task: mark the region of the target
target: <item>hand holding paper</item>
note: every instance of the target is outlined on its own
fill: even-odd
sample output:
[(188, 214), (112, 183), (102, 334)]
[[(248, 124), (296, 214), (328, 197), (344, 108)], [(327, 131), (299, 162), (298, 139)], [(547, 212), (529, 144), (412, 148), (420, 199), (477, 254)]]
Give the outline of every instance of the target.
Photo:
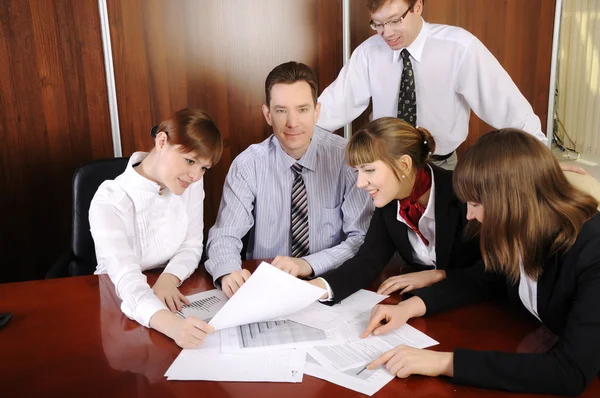
[(262, 262), (253, 274), (227, 302), (223, 307), (212, 319), (209, 323), (217, 330), (257, 322), (266, 321), (301, 310), (317, 300), (326, 291), (296, 278), (274, 267), (266, 262)]

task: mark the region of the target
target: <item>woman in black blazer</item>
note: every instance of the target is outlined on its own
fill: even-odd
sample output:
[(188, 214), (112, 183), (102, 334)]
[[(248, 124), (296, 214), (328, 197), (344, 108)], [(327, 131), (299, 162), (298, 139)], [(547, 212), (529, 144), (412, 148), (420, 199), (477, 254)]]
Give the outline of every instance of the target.
[(452, 354), (399, 346), (371, 363), (372, 368), (384, 363), (388, 369), (400, 378), (413, 374), (450, 376), (458, 383), (509, 391), (569, 395), (579, 395), (600, 370), (600, 216), (597, 210), (598, 202), (569, 184), (549, 149), (534, 138), (517, 130), (507, 129), (486, 134), (461, 158), (454, 175), (454, 186), (459, 198), (467, 202), (470, 225), (466, 228), (479, 235), (484, 265), (458, 271), (440, 283), (412, 292), (412, 297), (395, 306), (378, 306), (374, 308), (369, 324), (363, 335), (384, 333), (405, 323), (408, 319), (507, 294), (510, 299), (519, 302), (558, 337), (558, 342), (547, 353), (527, 354), (456, 349)]
[(349, 164), (358, 170), (357, 186), (368, 191), (375, 204), (376, 208), (363, 244), (356, 255), (336, 269), (310, 282), (318, 286), (330, 289), (333, 295), (330, 302), (338, 302), (358, 290), (370, 286), (397, 251), (403, 260), (419, 272), (392, 277), (384, 282), (378, 291), (384, 295), (401, 289), (405, 292), (434, 283), (445, 278), (447, 273), (457, 268), (471, 266), (481, 258), (477, 239), (464, 239), (463, 231), (466, 224), (466, 206), (458, 200), (452, 188), (452, 172), (427, 164), (428, 157), (435, 149), (435, 143), (430, 133), (422, 128), (416, 128), (399, 119), (390, 117), (374, 120), (355, 133), (348, 144), (346, 152)]

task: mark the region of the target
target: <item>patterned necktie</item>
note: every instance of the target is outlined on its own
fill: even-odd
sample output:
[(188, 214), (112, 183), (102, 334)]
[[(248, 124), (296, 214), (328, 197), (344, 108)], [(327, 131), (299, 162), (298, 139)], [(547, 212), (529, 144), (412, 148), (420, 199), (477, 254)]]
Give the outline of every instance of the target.
[(307, 194), (305, 185), (302, 176), (302, 166), (296, 163), (292, 167), (294, 174), (294, 179), (292, 187), (291, 204), (291, 223), (292, 245), (292, 257), (302, 257), (309, 254), (309, 229), (307, 199)]
[(398, 110), (397, 117), (405, 121), (413, 126), (416, 126), (417, 116), (416, 94), (415, 89), (414, 73), (413, 70), (409, 52), (405, 48), (401, 52), (401, 56), (404, 64), (398, 101)]

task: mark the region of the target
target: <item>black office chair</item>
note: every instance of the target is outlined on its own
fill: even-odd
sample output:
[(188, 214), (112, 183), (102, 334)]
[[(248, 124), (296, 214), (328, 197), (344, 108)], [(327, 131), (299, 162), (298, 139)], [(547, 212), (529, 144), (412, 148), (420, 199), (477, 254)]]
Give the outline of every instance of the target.
[(47, 273), (45, 278), (53, 278), (65, 276), (76, 276), (93, 274), (97, 264), (94, 243), (91, 235), (88, 214), (91, 201), (98, 188), (104, 181), (112, 179), (123, 173), (127, 165), (129, 158), (113, 158), (97, 160), (78, 168), (75, 172), (73, 178), (73, 192), (72, 227), (71, 248), (65, 252)]

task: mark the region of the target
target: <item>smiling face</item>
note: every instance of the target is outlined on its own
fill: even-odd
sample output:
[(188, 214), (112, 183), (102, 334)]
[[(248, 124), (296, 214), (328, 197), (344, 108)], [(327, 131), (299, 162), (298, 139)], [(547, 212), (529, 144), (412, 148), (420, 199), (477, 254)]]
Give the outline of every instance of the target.
[(411, 194), (412, 186), (408, 180), (399, 181), (391, 168), (380, 160), (374, 162), (357, 165), (355, 168), (358, 174), (357, 179), (357, 187), (366, 190), (373, 201), (375, 206), (379, 208), (383, 207), (393, 200), (406, 198)]
[(173, 193), (180, 196), (191, 184), (200, 180), (204, 174), (212, 165), (210, 160), (199, 158), (195, 152), (183, 153), (180, 145), (175, 145), (169, 144), (166, 134), (162, 131), (157, 137), (155, 146), (157, 158), (155, 178), (160, 185), (167, 188)]
[(376, 25), (389, 23), (376, 31), (385, 41), (392, 50), (399, 50), (408, 46), (415, 40), (422, 28), (422, 21), (421, 17), (422, 11), (422, 4), (421, 0), (417, 0), (414, 4), (412, 8), (401, 21), (398, 21), (413, 3), (413, 0), (392, 0), (383, 4), (381, 7), (371, 14), (371, 19)]
[(274, 85), (270, 91), (270, 104), (263, 105), (263, 113), (268, 124), (273, 127), (273, 131), (283, 150), (294, 159), (299, 159), (307, 150), (313, 135), (315, 123), (319, 120), (320, 104), (315, 105), (310, 85), (304, 80), (289, 84), (280, 83)]

